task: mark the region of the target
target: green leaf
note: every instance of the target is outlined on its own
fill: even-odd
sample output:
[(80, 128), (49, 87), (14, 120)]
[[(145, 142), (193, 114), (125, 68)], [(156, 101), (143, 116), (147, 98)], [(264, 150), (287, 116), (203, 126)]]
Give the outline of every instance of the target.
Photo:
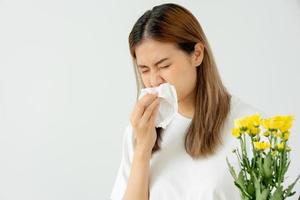
[(269, 189), (264, 187), (256, 176), (255, 173), (252, 173), (253, 181), (254, 181), (255, 193), (256, 200), (267, 200), (270, 193)]
[(254, 184), (255, 189), (256, 197), (260, 195), (261, 191), (260, 183), (255, 174), (256, 173), (252, 173)]
[(268, 190), (267, 188), (263, 190), (261, 194), (257, 197), (257, 200), (267, 200), (268, 197), (270, 192), (269, 189)]
[(276, 190), (273, 195), (270, 199), (271, 200), (284, 200), (283, 195), (282, 186), (280, 185)]
[(284, 175), (287, 171), (290, 164), (290, 161), (289, 161), (286, 166), (283, 167), (282, 172), (282, 176), (284, 176)]
[(291, 196), (295, 194), (295, 192), (292, 192), (292, 190), (296, 183), (300, 178), (300, 175), (298, 175), (298, 176), (294, 182), (290, 185), (289, 185), (285, 191), (286, 197), (287, 197)]
[(247, 192), (250, 194), (248, 195), (255, 196), (255, 191), (254, 184), (252, 182), (249, 182), (248, 186), (247, 184)]
[(265, 158), (263, 161), (263, 165), (262, 166), (263, 170), (263, 174), (265, 178), (269, 179), (272, 175), (272, 160), (271, 153), (269, 153)]
[(241, 195), (243, 198), (244, 199), (253, 199), (251, 197), (244, 188), (235, 181), (234, 183), (240, 190)]
[(256, 160), (256, 164), (259, 169), (260, 172), (263, 172), (262, 162), (262, 158), (260, 157)]
[(242, 172), (241, 170), (239, 174), (236, 182), (244, 187), (245, 186), (244, 177)]
[(228, 159), (226, 156), (226, 161), (229, 168), (231, 174), (235, 181), (237, 180), (237, 176), (233, 166), (229, 163)]
[(236, 181), (234, 181), (235, 185), (239, 188), (242, 194), (247, 197), (251, 198), (251, 197), (248, 192), (247, 192), (245, 183), (242, 171), (240, 171), (238, 177)]

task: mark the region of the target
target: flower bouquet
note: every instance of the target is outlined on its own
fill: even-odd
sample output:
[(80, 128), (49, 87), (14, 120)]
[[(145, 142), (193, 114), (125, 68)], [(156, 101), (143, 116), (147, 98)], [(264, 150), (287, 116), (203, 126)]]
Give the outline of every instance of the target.
[(227, 158), (226, 159), (230, 172), (234, 180), (234, 183), (238, 188), (240, 192), (242, 200), (283, 200), (295, 194), (297, 192), (293, 192), (293, 188), (300, 177), (300, 174), (291, 185), (285, 188), (284, 188), (283, 184), (287, 170), (290, 164), (290, 157), (289, 157), (291, 149), (288, 144), (290, 133), (289, 129), (292, 127), (294, 117), (289, 115), (285, 116), (275, 116), (270, 118), (262, 119), (259, 114), (255, 114), (234, 121), (234, 127), (232, 130), (232, 135), (238, 139), (240, 143), (240, 149), (236, 149), (232, 152), (236, 155), (239, 162), (240, 170), (237, 175), (234, 168), (229, 162)]

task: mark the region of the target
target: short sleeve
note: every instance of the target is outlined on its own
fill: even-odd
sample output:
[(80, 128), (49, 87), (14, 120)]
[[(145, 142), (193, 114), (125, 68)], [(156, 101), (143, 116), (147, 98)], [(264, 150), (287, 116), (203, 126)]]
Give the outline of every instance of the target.
[(130, 124), (128, 124), (123, 135), (122, 146), (122, 153), (120, 165), (117, 174), (113, 187), (110, 197), (111, 200), (122, 200), (123, 196), (124, 196), (130, 172), (132, 160), (133, 152), (133, 138), (132, 129)]

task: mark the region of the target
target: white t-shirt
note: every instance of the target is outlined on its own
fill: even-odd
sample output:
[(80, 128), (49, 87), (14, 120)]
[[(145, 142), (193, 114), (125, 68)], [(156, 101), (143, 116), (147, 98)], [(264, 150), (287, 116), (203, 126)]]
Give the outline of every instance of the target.
[[(163, 130), (162, 135), (161, 149), (152, 155), (150, 162), (150, 183), (149, 187), (150, 191), (150, 200), (240, 200), (240, 194), (229, 171), (226, 161), (226, 156), (238, 173), (240, 169), (235, 155), (231, 151), (239, 146), (239, 141), (231, 135), (231, 129), (234, 125), (234, 119), (257, 113), (265, 115), (255, 108), (243, 102), (236, 96), (232, 95), (231, 102), (231, 110), (224, 127), (222, 134), (223, 144), (214, 155), (204, 159), (193, 160), (191, 156), (186, 153), (184, 146), (184, 138), (192, 119), (186, 117), (177, 113), (170, 124)], [(113, 200), (121, 200), (125, 192), (131, 168), (134, 153), (133, 144), (133, 139), (132, 126), (129, 124), (127, 125), (123, 139), (122, 156), (121, 162), (113, 188), (110, 198)]]

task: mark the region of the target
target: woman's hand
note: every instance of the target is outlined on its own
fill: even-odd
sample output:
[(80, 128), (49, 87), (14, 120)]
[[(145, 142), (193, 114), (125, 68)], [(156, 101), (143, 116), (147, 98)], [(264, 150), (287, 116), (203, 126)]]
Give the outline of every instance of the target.
[(155, 95), (151, 94), (147, 94), (138, 100), (135, 106), (131, 115), (130, 120), (132, 126), (135, 139), (135, 150), (131, 166), (131, 169), (125, 193), (122, 199), (125, 200), (134, 200), (149, 199), (149, 193), (150, 161), (152, 153), (152, 149), (156, 141), (157, 136), (155, 126), (155, 120), (158, 112), (159, 104), (159, 98)]
[(152, 149), (156, 141), (157, 137), (155, 126), (155, 120), (157, 116), (159, 105), (160, 100), (157, 96), (157, 94), (147, 94), (144, 96), (137, 102), (131, 115), (130, 121), (133, 129), (133, 133), (136, 141), (136, 147), (135, 151), (138, 151), (143, 154), (150, 155), (151, 155)]

